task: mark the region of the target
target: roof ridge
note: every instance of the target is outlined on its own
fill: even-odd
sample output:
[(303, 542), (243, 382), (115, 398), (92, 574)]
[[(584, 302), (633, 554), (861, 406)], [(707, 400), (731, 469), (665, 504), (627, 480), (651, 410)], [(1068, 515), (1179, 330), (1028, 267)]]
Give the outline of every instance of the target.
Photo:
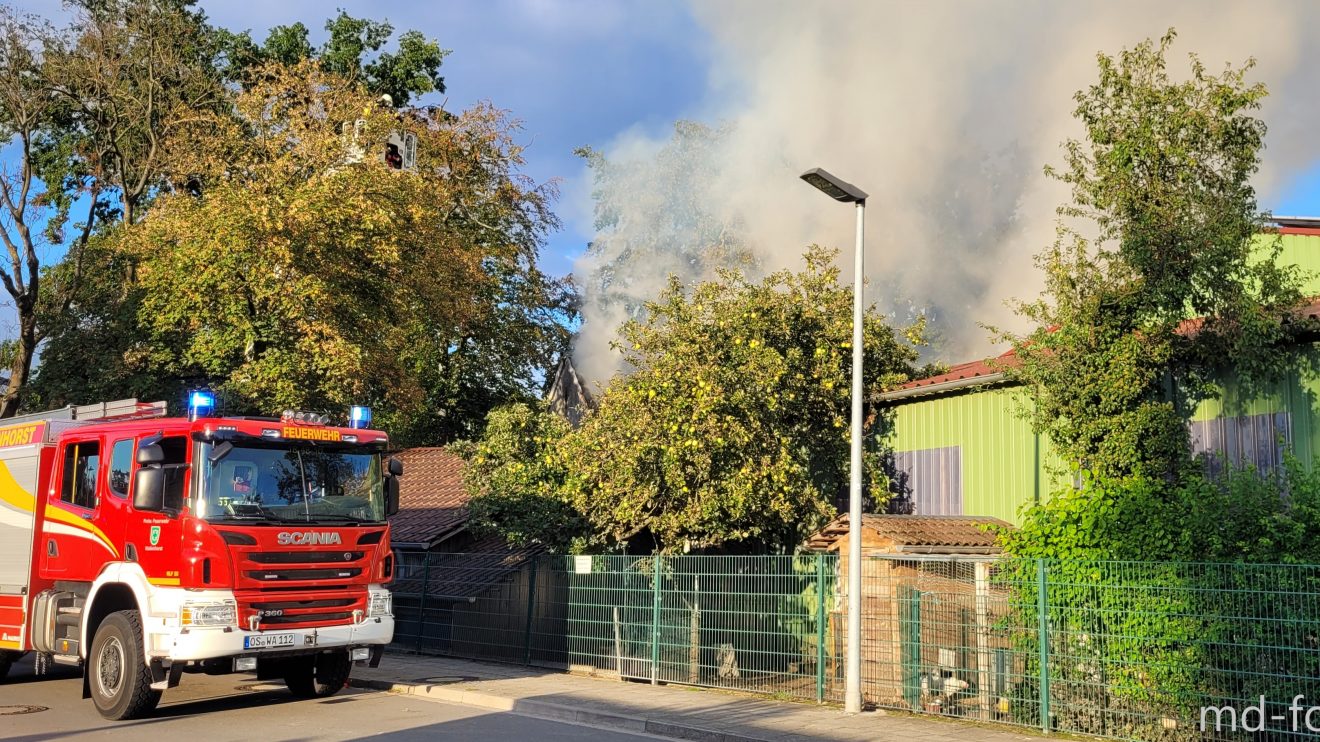
[[(941, 384), (945, 382), (986, 377), (1001, 373), (1004, 369), (1021, 363), (1014, 349), (1010, 349), (996, 356), (951, 364), (945, 373), (906, 382), (888, 391), (897, 391), (914, 389)], [(1305, 298), (1302, 304), (1294, 308), (1297, 312), (1315, 319), (1320, 319), (1320, 295), (1313, 295)], [(1183, 320), (1179, 323), (1177, 331), (1181, 334), (1194, 332), (1200, 328), (1204, 322), (1205, 317), (1196, 317)]]

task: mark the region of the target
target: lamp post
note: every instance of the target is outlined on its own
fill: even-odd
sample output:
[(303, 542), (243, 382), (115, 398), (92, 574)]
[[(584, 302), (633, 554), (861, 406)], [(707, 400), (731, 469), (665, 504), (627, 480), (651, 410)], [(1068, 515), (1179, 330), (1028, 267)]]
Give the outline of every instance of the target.
[(861, 681), (861, 578), (862, 464), (863, 384), (863, 235), (866, 192), (818, 167), (801, 174), (801, 178), (837, 201), (856, 204), (856, 240), (854, 262), (854, 292), (852, 353), (850, 494), (849, 499), (848, 605), (845, 686), (845, 712), (860, 713), (862, 706)]

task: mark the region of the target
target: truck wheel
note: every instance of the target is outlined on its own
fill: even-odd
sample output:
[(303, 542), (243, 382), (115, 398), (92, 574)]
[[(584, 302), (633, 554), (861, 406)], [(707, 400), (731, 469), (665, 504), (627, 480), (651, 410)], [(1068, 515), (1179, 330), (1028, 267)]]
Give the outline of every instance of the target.
[(350, 675), (352, 663), (347, 652), (333, 652), (302, 658), (297, 658), (291, 661), (285, 675), (285, 683), (294, 696), (301, 698), (316, 698), (332, 696), (345, 686)]
[(153, 711), (160, 699), (162, 693), (151, 689), (151, 676), (143, 656), (142, 641), (143, 635), (139, 611), (128, 610), (110, 613), (98, 627), (88, 657), (88, 678), (92, 699), (100, 715), (111, 720), (121, 720), (139, 717)]
[(4, 680), (12, 666), (22, 655), (22, 653), (5, 650), (0, 650), (0, 681)]

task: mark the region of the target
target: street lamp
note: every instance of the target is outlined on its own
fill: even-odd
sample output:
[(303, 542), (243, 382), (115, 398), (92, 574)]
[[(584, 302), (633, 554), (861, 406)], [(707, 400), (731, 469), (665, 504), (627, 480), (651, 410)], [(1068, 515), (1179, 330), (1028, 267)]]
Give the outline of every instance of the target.
[(856, 229), (852, 354), (850, 495), (849, 500), (848, 606), (845, 687), (845, 712), (858, 713), (862, 708), (861, 685), (861, 568), (862, 476), (863, 372), (863, 234), (866, 193), (855, 186), (834, 176), (821, 168), (814, 168), (802, 174), (801, 178), (835, 200), (856, 205)]

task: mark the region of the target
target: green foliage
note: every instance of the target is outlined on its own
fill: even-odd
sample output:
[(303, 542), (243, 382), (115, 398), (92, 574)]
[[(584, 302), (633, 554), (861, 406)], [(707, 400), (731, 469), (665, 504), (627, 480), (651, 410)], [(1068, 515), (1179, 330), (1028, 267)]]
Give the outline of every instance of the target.
[(329, 37), (319, 49), (311, 45), (309, 28), (301, 22), (272, 27), (260, 46), (253, 41), (249, 32), (236, 33), (224, 30), (214, 31), (227, 76), (230, 80), (248, 83), (268, 64), (292, 66), (310, 59), (318, 62), (324, 73), (362, 83), (374, 96), (389, 95), (394, 106), (403, 107), (424, 94), (446, 92), (444, 77), (438, 72), (449, 52), (417, 30), (407, 30), (397, 37), (396, 51), (384, 51), (394, 34), (394, 27), (388, 22), (353, 17), (341, 9), (337, 15), (324, 24)]
[[(1103, 484), (1057, 496), (1050, 506), (1030, 510), (1020, 531), (1008, 535), (1008, 547), (1016, 556), (1000, 563), (999, 581), (1016, 592), (1014, 622), (1037, 626), (1037, 560), (1046, 563), (1050, 644), (1051, 699), (1057, 728), (1115, 737), (1143, 739), (1198, 739), (1187, 717), (1199, 707), (1244, 698), (1288, 699), (1301, 690), (1295, 683), (1320, 671), (1315, 659), (1296, 650), (1313, 642), (1320, 578), (1310, 565), (1320, 562), (1320, 546), (1313, 537), (1320, 527), (1320, 478), (1289, 455), (1282, 470), (1271, 472), (1228, 468), (1222, 476), (1190, 475), (1171, 492), (1136, 478), (1123, 485)], [(1019, 648), (1029, 662), (1028, 675), (1038, 673), (1038, 634), (1022, 633)], [(1027, 724), (1038, 720), (1038, 710), (1029, 706), (1019, 710)], [(1180, 728), (1164, 729), (1163, 718), (1184, 720)], [(1029, 697), (1032, 688), (1020, 688), (1016, 695)]]
[[(542, 274), (535, 263), (541, 239), (556, 223), (548, 205), (555, 192), (530, 182), (518, 172), (522, 162), (511, 124), (499, 111), (483, 106), (442, 120), (418, 114), (401, 119), (376, 105), (362, 86), (325, 73), (310, 61), (293, 68), (269, 67), (234, 99), (234, 115), (218, 116), (197, 130), (186, 165), (202, 184), (202, 198), (183, 192), (162, 196), (145, 221), (117, 235), (117, 247), (134, 258), (142, 300), (137, 315), (150, 351), (140, 362), (172, 377), (207, 379), (227, 392), (230, 412), (298, 409), (341, 410), (353, 402), (372, 404), (397, 443), (439, 442), (472, 435), (496, 398), (457, 399), (463, 392), (501, 373), (490, 394), (533, 396), (537, 371), (566, 343), (567, 289)], [(340, 123), (361, 119), (364, 150), (376, 151), (386, 133), (402, 128), (418, 136), (417, 171), (394, 172), (374, 158), (350, 165)]]
[[(44, 50), (38, 77), (53, 108), (32, 126), (33, 173), (53, 187), (40, 197), (54, 212), (46, 224), (52, 237), (64, 238), (72, 204), (91, 202), (65, 260), (37, 275), (24, 289), (35, 298), (37, 277), (48, 282), (32, 311), (30, 349), (44, 341), (43, 363), (29, 408), (127, 396), (178, 398), (183, 387), (206, 382), (227, 391), (229, 412), (276, 410), (294, 406), (336, 411), (349, 401), (373, 403), (397, 442), (439, 443), (476, 435), (490, 408), (537, 396), (543, 371), (566, 346), (575, 297), (571, 285), (544, 275), (537, 266), (538, 246), (557, 222), (548, 208), (556, 190), (524, 178), (512, 120), (488, 105), (461, 114), (421, 111), (404, 114), (378, 105), (384, 92), (398, 105), (445, 87), (438, 70), (446, 52), (414, 30), (396, 36), (390, 24), (339, 14), (325, 25), (330, 38), (315, 49), (302, 22), (273, 28), (260, 46), (248, 34), (213, 28), (188, 0), (89, 0), (76, 5), (72, 29), (61, 34), (39, 25), (10, 24), (15, 48)], [(420, 142), (417, 173), (390, 173), (373, 161), (348, 167), (341, 125), (359, 119), (368, 123), (361, 146), (375, 153), (389, 130), (412, 130)]]
[(119, 216), (131, 223), (137, 220), (155, 193), (170, 186), (170, 153), (187, 127), (200, 115), (224, 109), (225, 97), (220, 69), (216, 66), (217, 40), (201, 13), (187, 0), (148, 2), (141, 0), (85, 0), (72, 4), (75, 12), (72, 27), (44, 39), (43, 74), (62, 109), (51, 130), (40, 176), (48, 184), (63, 184), (62, 195), (65, 200), (102, 191), (119, 195)]
[(264, 59), (286, 65), (294, 65), (313, 56), (314, 51), (309, 39), (309, 30), (302, 22), (296, 22), (287, 26), (276, 26), (271, 28), (261, 48), (262, 55)]
[[(1278, 677), (1311, 674), (1288, 655), (1310, 638), (1280, 639), (1300, 632), (1318, 605), (1223, 606), (1229, 596), (1249, 595), (1248, 572), (1177, 563), (1316, 560), (1320, 481), (1290, 457), (1281, 473), (1231, 469), (1214, 477), (1191, 454), (1188, 419), (1197, 402), (1212, 396), (1229, 369), (1248, 389), (1280, 374), (1291, 360), (1290, 342), (1299, 328), (1291, 314), (1302, 298), (1298, 274), (1275, 263), (1276, 252), (1253, 255), (1254, 239), (1266, 226), (1249, 179), (1257, 172), (1265, 127), (1255, 115), (1266, 89), (1245, 79), (1252, 63), (1211, 75), (1194, 55), (1187, 77), (1170, 77), (1165, 58), (1175, 36), (1171, 30), (1158, 44), (1147, 41), (1114, 57), (1099, 55), (1099, 81), (1076, 95), (1076, 115), (1086, 129), (1085, 140), (1066, 142), (1063, 167), (1047, 171), (1072, 189), (1072, 202), (1062, 207), (1058, 241), (1037, 260), (1046, 273), (1045, 297), (1020, 309), (1040, 329), (1012, 340), (1022, 365), (1011, 373), (1031, 390), (1031, 414), (1070, 468), (1070, 483), (1024, 514), (1022, 528), (1003, 539), (1011, 558), (1002, 574), (1018, 593), (1022, 619), (1035, 621), (1037, 560), (1048, 564), (1049, 653), (1054, 723), (1071, 731), (1137, 739), (1195, 739), (1186, 711), (1217, 700), (1279, 696)], [(1035, 666), (1038, 635), (1025, 635), (1021, 649)]]
[(513, 543), (542, 545), (558, 552), (582, 552), (590, 542), (580, 536), (588, 531), (582, 516), (560, 496), (569, 467), (558, 444), (572, 432), (567, 421), (543, 408), (527, 404), (516, 404), (491, 411), (481, 440), (454, 445), (451, 449), (465, 459), (464, 483), (472, 497), (470, 509), (472, 523), (487, 531), (501, 534)]
[[(813, 247), (801, 272), (779, 272), (755, 283), (732, 271), (687, 289), (674, 279), (659, 298), (645, 306), (643, 318), (625, 324), (618, 343), (632, 372), (613, 380), (579, 430), (546, 442), (554, 450), (533, 452), (557, 461), (553, 479), (529, 491), (536, 496), (551, 493), (579, 514), (588, 529), (583, 535), (610, 548), (639, 543), (666, 552), (727, 548), (790, 549), (835, 513), (833, 504), (847, 489), (852, 290), (839, 284), (833, 252)], [(920, 326), (900, 336), (872, 309), (864, 321), (866, 389), (878, 391), (900, 383), (912, 375)], [(879, 506), (888, 495), (879, 463), (881, 451), (870, 450), (869, 469), (876, 474), (869, 492)], [(496, 486), (480, 471), (475, 480), (478, 492), (495, 492)]]
[(1010, 552), (1022, 557), (1086, 561), (1107, 560), (1138, 561), (1158, 558), (1182, 561), (1320, 563), (1320, 545), (1312, 536), (1320, 530), (1320, 477), (1287, 453), (1283, 468), (1277, 471), (1227, 468), (1221, 476), (1189, 471), (1176, 486), (1138, 478), (1118, 482), (1097, 480), (1085, 487), (1058, 492), (1046, 505), (1025, 510), (1021, 528), (1003, 535)]
[[(114, 240), (110, 235), (94, 236), (75, 261), (63, 261), (47, 269), (43, 277), (50, 290), (44, 295), (39, 317), (47, 337), (42, 349), (42, 361), (34, 377), (26, 407), (41, 410), (95, 401), (125, 398), (180, 400), (184, 396), (187, 379), (170, 376), (144, 362), (151, 350), (136, 317), (142, 298), (141, 287), (127, 279), (133, 267), (129, 254), (114, 248)], [(58, 298), (68, 294), (68, 285), (76, 280), (82, 284), (77, 300), (64, 305)]]
[(1268, 378), (1282, 370), (1291, 329), (1287, 312), (1301, 300), (1297, 273), (1252, 255), (1253, 238), (1265, 226), (1250, 181), (1258, 166), (1265, 126), (1252, 114), (1266, 93), (1262, 85), (1245, 82), (1250, 65), (1213, 75), (1193, 55), (1189, 78), (1176, 82), (1166, 72), (1166, 55), (1174, 37), (1172, 31), (1157, 44), (1146, 41), (1114, 58), (1099, 55), (1099, 82), (1077, 94), (1076, 117), (1085, 125), (1086, 140), (1066, 142), (1064, 167), (1047, 171), (1072, 189), (1072, 203), (1061, 208), (1059, 240), (1038, 259), (1046, 274), (1046, 296), (1020, 310), (1040, 328), (1028, 336), (1011, 338), (1023, 365), (1013, 373), (1033, 389), (1035, 423), (1050, 435), (1062, 457), (1098, 479), (1145, 477), (1163, 481), (1177, 480), (1190, 462), (1185, 420), (1194, 402), (1211, 394), (1214, 374), (1230, 366), (1249, 381)]

